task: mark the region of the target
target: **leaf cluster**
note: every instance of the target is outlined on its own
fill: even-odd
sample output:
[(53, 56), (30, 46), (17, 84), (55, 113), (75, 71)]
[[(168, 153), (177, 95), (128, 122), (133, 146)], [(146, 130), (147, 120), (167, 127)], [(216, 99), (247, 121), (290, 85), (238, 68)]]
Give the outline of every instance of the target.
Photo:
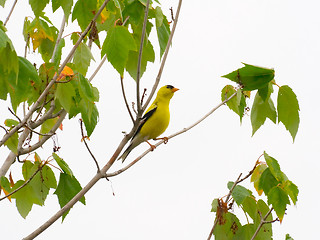
[[(10, 195), (7, 197), (11, 202), (11, 198), (16, 200), (16, 206), (21, 216), (25, 219), (31, 210), (33, 205), (35, 204), (43, 206), (51, 188), (55, 190), (54, 194), (57, 195), (61, 208), (77, 194), (82, 189), (80, 184), (73, 174), (67, 163), (56, 154), (55, 153), (51, 154), (61, 170), (58, 185), (55, 175), (50, 166), (53, 166), (51, 161), (43, 161), (37, 153), (35, 153), (34, 160), (35, 161), (25, 160), (22, 166), (22, 171), (23, 179), (19, 180), (15, 182), (11, 174), (9, 179), (3, 176), (0, 179), (0, 188), (6, 195)], [(85, 205), (85, 199), (83, 196), (79, 201)], [(62, 219), (69, 213), (65, 212)]]
[[(246, 98), (250, 98), (252, 91), (256, 91), (250, 114), (252, 129), (252, 136), (264, 124), (267, 118), (276, 123), (278, 117), (278, 123), (282, 122), (291, 135), (294, 141), (298, 130), (300, 120), (299, 115), (299, 106), (297, 98), (295, 94), (288, 85), (280, 86), (275, 83), (274, 76), (274, 70), (255, 66), (247, 64), (244, 64), (245, 66), (230, 73), (223, 76), (239, 84), (238, 90), (231, 85), (227, 85), (222, 89), (221, 96), (222, 102), (233, 94), (237, 92), (234, 98), (227, 102), (227, 106), (233, 111), (240, 116), (240, 122), (245, 114), (248, 113), (250, 108), (247, 105)], [(274, 95), (274, 86), (280, 87), (279, 88), (277, 99), (277, 109), (271, 97)]]
[[(230, 191), (231, 197), (224, 202), (222, 198), (213, 200), (212, 205), (212, 211), (216, 213), (216, 220), (217, 224), (214, 229), (213, 233), (216, 239), (251, 239), (258, 230), (255, 239), (272, 239), (272, 222), (278, 220), (282, 221), (287, 207), (290, 203), (290, 199), (293, 204), (296, 205), (298, 193), (298, 189), (296, 185), (288, 179), (286, 175), (281, 170), (278, 161), (264, 152), (265, 163), (258, 160), (254, 168), (247, 177), (236, 182), (228, 182), (227, 186)], [(237, 184), (251, 175), (253, 185), (259, 196), (264, 193), (267, 198), (266, 202), (261, 199), (257, 199), (253, 192), (245, 187)], [(245, 215), (247, 220), (247, 224), (242, 224), (236, 215), (231, 211), (234, 207), (234, 201), (240, 209), (241, 208)], [(273, 219), (272, 212), (274, 209), (277, 218)]]

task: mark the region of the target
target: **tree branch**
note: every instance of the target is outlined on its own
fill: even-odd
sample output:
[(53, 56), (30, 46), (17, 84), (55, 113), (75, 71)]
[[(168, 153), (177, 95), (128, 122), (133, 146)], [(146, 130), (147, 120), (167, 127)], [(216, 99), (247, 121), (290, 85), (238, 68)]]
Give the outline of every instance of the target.
[(9, 20), (16, 5), (17, 1), (18, 0), (15, 0), (9, 13), (3, 25), (6, 26), (6, 25)]
[(59, 32), (54, 48), (51, 60), (51, 62), (53, 62), (55, 54), (57, 50), (57, 48), (59, 44), (62, 37), (62, 33), (63, 34), (66, 22), (65, 14), (63, 14), (63, 18), (61, 24)]
[(125, 104), (131, 119), (134, 124), (135, 121), (131, 111), (130, 110), (130, 109), (127, 99), (124, 88), (123, 80), (123, 76), (120, 76), (120, 80), (122, 93), (124, 100)]
[(96, 69), (89, 79), (88, 81), (91, 82), (101, 68), (105, 61), (106, 61), (107, 57), (107, 55), (105, 55)]
[(97, 172), (100, 172), (100, 168), (98, 163), (95, 157), (89, 147), (86, 141), (86, 137), (88, 136), (84, 136), (83, 126), (83, 122), (81, 118), (79, 121), (80, 121), (80, 126), (82, 138), (82, 140), (84, 143), (89, 153), (93, 159), (95, 163), (97, 168)]
[(163, 55), (161, 63), (158, 74), (156, 78), (155, 82), (149, 96), (146, 101), (142, 108), (142, 112), (144, 112), (151, 100), (157, 88), (160, 81), (161, 77), (165, 64), (168, 54), (170, 46), (172, 42), (173, 37), (176, 27), (178, 20), (181, 7), (182, 3), (182, 0), (179, 0), (179, 1), (175, 17), (175, 21), (174, 21), (173, 25), (168, 41), (165, 51)]
[(140, 45), (139, 53), (138, 57), (137, 72), (137, 76), (136, 81), (137, 89), (137, 111), (139, 115), (142, 115), (141, 103), (140, 102), (140, 79), (141, 63), (143, 48), (146, 31), (146, 28), (148, 17), (149, 8), (150, 0), (147, 0), (144, 19), (142, 30)]
[(272, 221), (266, 221), (266, 220), (273, 210), (273, 208), (271, 207), (267, 214), (263, 217), (262, 216), (260, 212), (259, 213), (261, 217), (261, 220), (259, 225), (256, 231), (252, 237), (251, 240), (254, 240), (259, 232), (263, 225), (267, 223), (271, 223), (277, 221), (277, 219), (276, 219)]

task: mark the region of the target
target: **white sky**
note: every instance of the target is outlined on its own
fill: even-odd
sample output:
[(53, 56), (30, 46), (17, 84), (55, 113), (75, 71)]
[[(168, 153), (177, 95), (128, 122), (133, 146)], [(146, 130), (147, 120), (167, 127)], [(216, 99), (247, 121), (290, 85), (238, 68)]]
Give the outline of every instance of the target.
[[(242, 66), (242, 62), (276, 69), (276, 82), (280, 85), (289, 85), (297, 95), (301, 109), (299, 130), (294, 145), (289, 133), (282, 124), (274, 125), (269, 121), (251, 138), (250, 117), (245, 117), (241, 126), (237, 116), (226, 107), (222, 107), (204, 122), (192, 130), (169, 141), (168, 145), (162, 145), (125, 173), (111, 179), (115, 197), (109, 182), (102, 180), (92, 188), (86, 196), (87, 207), (77, 203), (63, 222), (59, 220), (36, 239), (110, 239), (114, 240), (137, 239), (182, 239), (187, 240), (206, 239), (214, 220), (214, 214), (210, 212), (212, 199), (227, 195), (227, 182), (235, 180), (241, 172), (245, 174), (252, 168), (257, 158), (265, 151), (278, 160), (282, 169), (299, 188), (297, 207), (289, 206), (282, 224), (274, 223), (274, 239), (284, 239), (287, 232), (295, 239), (311, 239), (318, 234), (318, 186), (316, 179), (320, 169), (319, 157), (320, 153), (318, 97), (316, 91), (319, 87), (320, 19), (319, 12), (320, 4), (317, 0), (304, 1), (246, 0), (208, 1), (183, 1), (179, 22), (160, 85), (170, 84), (181, 89), (175, 95), (171, 102), (171, 124), (164, 135), (169, 135), (191, 124), (220, 102), (220, 92), (224, 85), (233, 83), (220, 77)], [(131, 124), (122, 99), (118, 74), (107, 63), (92, 82), (100, 90), (100, 101), (97, 105), (100, 113), (100, 120), (89, 144), (101, 166), (107, 161), (122, 138), (122, 131), (129, 131)], [(44, 207), (34, 206), (26, 220), (21, 218), (14, 204), (4, 201), (0, 203), (1, 214), (0, 223), (2, 227), (1, 236), (7, 239), (21, 239), (38, 227), (60, 208), (55, 196), (49, 196)], [(68, 163), (83, 187), (96, 172), (94, 164), (80, 139), (78, 118), (64, 121), (64, 130), (58, 132), (58, 140), (61, 147), (60, 154)], [(22, 30), (24, 16), (33, 16), (26, 2), (19, 2), (8, 24), (8, 34), (13, 42), (19, 55), (23, 55)], [(159, 66), (158, 56), (155, 64), (150, 66), (142, 81), (142, 88), (152, 86)], [(125, 80), (130, 102), (134, 100), (134, 82), (127, 74)], [(169, 7), (176, 9), (177, 1), (164, 1), (163, 10), (169, 17)], [(149, 146), (143, 144), (129, 155), (128, 162)], [(2, 103), (0, 122), (11, 117), (6, 109), (7, 105)], [(11, 4), (8, 0), (5, 9), (0, 8), (0, 19), (4, 22)], [(21, 176), (19, 164), (12, 169), (15, 181)], [(56, 28), (60, 27), (61, 11), (59, 10), (54, 21)], [(94, 51), (96, 62), (89, 72), (89, 77), (99, 62), (99, 53)], [(47, 158), (51, 152), (39, 150), (41, 158)], [(4, 148), (0, 148), (1, 164), (7, 153)], [(35, 54), (29, 53), (28, 60), (39, 62)], [(52, 149), (52, 140), (44, 144), (47, 149)], [(113, 170), (122, 166), (118, 161)], [(68, 30), (64, 35), (78, 30)]]

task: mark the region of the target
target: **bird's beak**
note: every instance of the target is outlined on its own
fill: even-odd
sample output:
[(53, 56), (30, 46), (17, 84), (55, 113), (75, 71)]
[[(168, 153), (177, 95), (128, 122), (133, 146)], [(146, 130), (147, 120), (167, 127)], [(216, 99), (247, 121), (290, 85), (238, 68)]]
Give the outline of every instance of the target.
[(173, 89), (172, 87), (172, 92), (175, 92), (179, 90), (179, 89), (174, 87)]

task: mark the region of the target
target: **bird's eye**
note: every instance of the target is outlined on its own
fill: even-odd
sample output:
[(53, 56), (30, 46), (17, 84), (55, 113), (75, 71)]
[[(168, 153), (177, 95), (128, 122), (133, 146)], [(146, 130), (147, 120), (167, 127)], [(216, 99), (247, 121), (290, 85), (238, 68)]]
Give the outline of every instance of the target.
[(170, 85), (165, 86), (169, 89), (172, 89), (175, 88), (171, 85)]

